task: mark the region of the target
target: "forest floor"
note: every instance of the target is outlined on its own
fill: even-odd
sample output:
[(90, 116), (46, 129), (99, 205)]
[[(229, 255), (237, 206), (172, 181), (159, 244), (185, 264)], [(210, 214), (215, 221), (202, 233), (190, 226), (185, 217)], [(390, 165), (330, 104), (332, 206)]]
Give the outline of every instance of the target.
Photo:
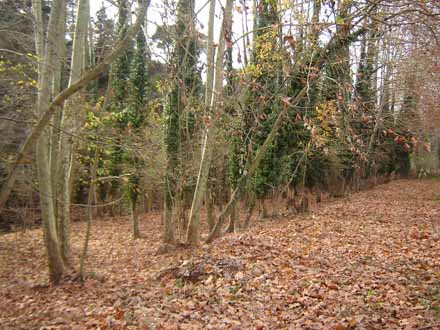
[[(155, 254), (160, 244), (161, 223), (158, 214), (143, 216), (141, 230), (145, 238), (133, 241), (130, 234), (130, 222), (126, 219), (97, 220), (93, 225), (87, 269), (92, 275), (83, 283), (68, 278), (59, 286), (48, 285), (41, 229), (0, 237), (0, 329), (285, 329), (327, 329), (331, 330), (370, 329), (440, 329), (440, 180), (400, 180), (339, 199), (325, 201), (307, 214), (255, 222), (249, 231), (227, 235), (210, 245), (203, 245), (197, 250), (180, 249), (161, 255)], [(85, 223), (74, 223), (72, 239), (74, 252), (78, 256), (84, 240)]]

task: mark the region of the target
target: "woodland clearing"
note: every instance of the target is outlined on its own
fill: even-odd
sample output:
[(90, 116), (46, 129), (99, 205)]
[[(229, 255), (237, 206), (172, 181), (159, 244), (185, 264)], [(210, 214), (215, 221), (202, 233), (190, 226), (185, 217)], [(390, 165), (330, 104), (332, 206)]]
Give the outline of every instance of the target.
[[(167, 254), (156, 254), (161, 243), (160, 214), (143, 215), (141, 222), (142, 240), (132, 240), (129, 219), (100, 219), (93, 223), (87, 267), (90, 276), (83, 282), (65, 278), (61, 285), (51, 286), (45, 276), (46, 262), (41, 229), (2, 236), (0, 242), (0, 329), (9, 329), (334, 329), (440, 329), (440, 185), (437, 179), (421, 180), (399, 180), (354, 194), (349, 197), (325, 201), (306, 214), (258, 221), (249, 231), (227, 235), (210, 245), (204, 245), (197, 249), (179, 249)], [(74, 223), (72, 230), (73, 253), (78, 256), (84, 239), (85, 223)]]

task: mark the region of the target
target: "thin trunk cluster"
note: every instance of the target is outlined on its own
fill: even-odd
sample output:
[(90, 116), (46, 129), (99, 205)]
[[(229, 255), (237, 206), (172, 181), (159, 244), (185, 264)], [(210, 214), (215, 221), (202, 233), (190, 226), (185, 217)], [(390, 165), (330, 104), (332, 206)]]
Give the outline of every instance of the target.
[[(137, 33), (144, 16), (145, 6), (140, 6), (138, 13), (138, 21), (109, 55), (89, 71), (85, 71), (87, 60), (87, 43), (89, 19), (89, 0), (82, 0), (78, 1), (78, 12), (75, 28), (70, 78), (68, 87), (61, 91), (60, 70), (64, 56), (64, 38), (60, 37), (64, 30), (64, 25), (66, 4), (64, 0), (53, 0), (49, 20), (46, 27), (43, 17), (43, 10), (41, 1), (34, 0), (32, 4), (35, 23), (35, 41), (38, 59), (38, 92), (36, 110), (39, 120), (24, 143), (11, 170), (2, 187), (0, 197), (1, 206), (6, 202), (17, 177), (17, 168), (31, 152), (31, 148), (35, 145), (36, 159), (39, 187), (41, 213), (43, 221), (43, 230), (48, 259), (49, 273), (50, 280), (55, 283), (59, 282), (70, 259), (70, 214), (72, 183), (72, 171), (74, 167), (75, 137), (80, 124), (78, 114), (83, 110), (76, 107), (81, 99), (72, 100), (65, 103), (71, 97), (80, 97), (76, 93), (101, 74), (110, 63), (121, 54), (129, 40)], [(55, 114), (62, 112), (60, 127), (49, 128), (49, 124)], [(53, 123), (57, 123), (56, 117)]]

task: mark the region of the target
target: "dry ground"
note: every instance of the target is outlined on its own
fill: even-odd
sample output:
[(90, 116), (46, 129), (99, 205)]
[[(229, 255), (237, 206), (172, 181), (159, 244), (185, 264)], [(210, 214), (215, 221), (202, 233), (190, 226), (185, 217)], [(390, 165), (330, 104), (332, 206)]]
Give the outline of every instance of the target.
[[(98, 220), (93, 226), (93, 233), (87, 267), (92, 276), (83, 283), (67, 278), (61, 286), (48, 286), (41, 229), (0, 237), (0, 329), (292, 329), (440, 329), (440, 180), (411, 181), (401, 180), (341, 199), (326, 202), (307, 215), (256, 222), (250, 231), (225, 236), (210, 246), (203, 245), (196, 251), (182, 249), (163, 255), (154, 255), (160, 244), (160, 218), (156, 215), (145, 216), (142, 220), (143, 240), (133, 241), (130, 237), (130, 225), (127, 219)], [(74, 224), (73, 229), (74, 253), (79, 253), (84, 238), (85, 224)]]

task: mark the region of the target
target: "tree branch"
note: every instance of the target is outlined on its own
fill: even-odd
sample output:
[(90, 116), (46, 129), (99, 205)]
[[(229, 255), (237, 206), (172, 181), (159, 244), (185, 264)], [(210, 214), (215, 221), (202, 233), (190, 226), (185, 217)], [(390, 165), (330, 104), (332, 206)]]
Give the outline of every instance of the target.
[(146, 10), (146, 0), (143, 0), (137, 12), (137, 19), (136, 23), (128, 32), (124, 39), (118, 42), (112, 52), (93, 68), (86, 72), (83, 76), (70, 86), (57, 95), (32, 130), (26, 139), (20, 150), (8, 176), (1, 188), (0, 195), (0, 213), (8, 199), (16, 180), (17, 170), (19, 166), (31, 152), (32, 148), (45, 128), (49, 123), (53, 115), (62, 108), (63, 103), (70, 97), (83, 88), (90, 82), (97, 78), (111, 63), (124, 53), (130, 41), (138, 32), (144, 19)]

